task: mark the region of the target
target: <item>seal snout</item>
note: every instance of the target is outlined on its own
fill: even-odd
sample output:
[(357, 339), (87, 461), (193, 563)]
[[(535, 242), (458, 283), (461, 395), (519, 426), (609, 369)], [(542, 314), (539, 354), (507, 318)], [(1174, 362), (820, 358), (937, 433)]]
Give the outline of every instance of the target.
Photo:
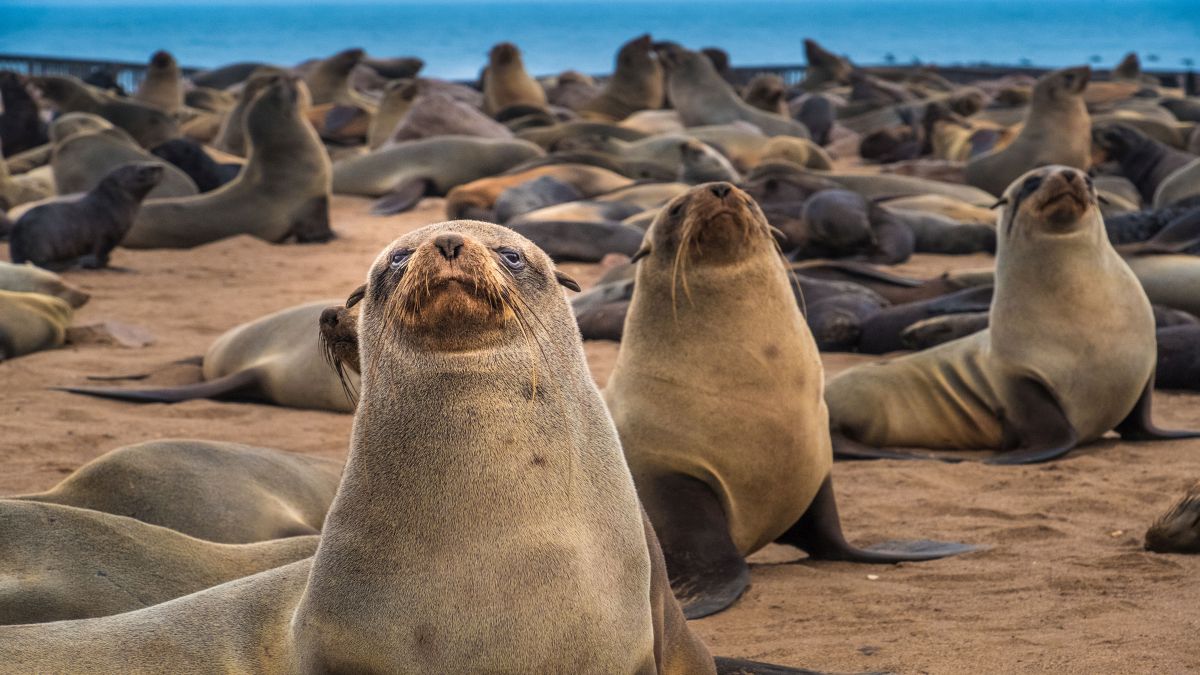
[(709, 191), (719, 199), (724, 200), (732, 193), (732, 185), (726, 182), (720, 182), (709, 185)]
[(464, 243), (463, 237), (457, 233), (445, 233), (434, 239), (433, 244), (446, 260), (453, 260), (459, 257), (463, 247)]
[(1087, 210), (1093, 200), (1092, 189), (1085, 175), (1076, 169), (1064, 168), (1051, 172), (1043, 178), (1039, 187), (1038, 210), (1042, 211), (1046, 220), (1053, 225), (1063, 226), (1076, 222)]

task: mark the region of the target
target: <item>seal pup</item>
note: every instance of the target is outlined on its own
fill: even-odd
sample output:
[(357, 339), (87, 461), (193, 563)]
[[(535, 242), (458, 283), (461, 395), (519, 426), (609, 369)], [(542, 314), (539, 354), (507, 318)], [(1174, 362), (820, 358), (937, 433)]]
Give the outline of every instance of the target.
[(1186, 553), (1193, 554), (1200, 553), (1200, 481), (1189, 488), (1185, 495), (1155, 521), (1145, 534), (1145, 550), (1161, 553)]
[(202, 145), (190, 139), (178, 138), (169, 141), (152, 149), (151, 154), (168, 162), (188, 175), (195, 184), (200, 193), (210, 192), (235, 179), (241, 170), (241, 165), (234, 163), (219, 163), (206, 151)]
[(802, 124), (784, 116), (763, 111), (748, 104), (740, 98), (715, 70), (711, 61), (702, 54), (688, 50), (678, 45), (667, 45), (658, 52), (666, 68), (668, 96), (686, 127), (725, 124), (741, 120), (753, 124), (768, 136), (787, 135), (808, 138), (809, 132)]
[(988, 462), (1009, 464), (1050, 461), (1114, 428), (1126, 441), (1192, 437), (1195, 433), (1159, 430), (1150, 415), (1155, 365), (1155, 328), (1152, 307), (1136, 277), (1107, 240), (1092, 181), (1082, 172), (1071, 167), (1053, 166), (1029, 171), (1006, 190), (999, 222), (995, 285), (988, 330), (916, 354), (847, 370), (831, 380), (825, 390), (836, 449), (850, 453), (888, 447), (1001, 450)]
[[(6, 534), (0, 542), (0, 568), (6, 572), (0, 579), (0, 624), (28, 624), (106, 616), (140, 609), (311, 556), (317, 547), (317, 536), (297, 537), (269, 542), (235, 545), (209, 542), (131, 518), (81, 508), (0, 498), (0, 526)], [(13, 668), (14, 662), (6, 659), (4, 668)]]
[(971, 158), (966, 167), (966, 182), (998, 196), (1018, 177), (1033, 168), (1055, 164), (1087, 170), (1091, 160), (1091, 124), (1083, 94), (1091, 76), (1090, 67), (1082, 66), (1054, 71), (1039, 78), (1033, 90), (1033, 98), (1018, 136), (1005, 148)]
[[(577, 287), (524, 239), (493, 224), (456, 222), (432, 225), (397, 239), (382, 252), (369, 271), (360, 322), (363, 387), (347, 465), (315, 558), (247, 577), (168, 603), (104, 619), (0, 628), (0, 660), (30, 670), (91, 672), (173, 670), (219, 663), (223, 669), (244, 672), (374, 671), (379, 672), (554, 672), (584, 668), (589, 672), (715, 673), (712, 657), (685, 624), (667, 589), (665, 574), (610, 419), (588, 372), (582, 347), (560, 286)], [(428, 405), (395, 405), (397, 399), (428, 401)], [(496, 476), (505, 476), (506, 490), (494, 491)], [(432, 429), (440, 439), (434, 446), (425, 442)], [(488, 565), (464, 563), (482, 554)]]
[(787, 270), (761, 210), (748, 195), (726, 182), (699, 185), (668, 203), (651, 225), (640, 252), (635, 288), (624, 327), (620, 352), (604, 393), (642, 500), (661, 541), (672, 586), (690, 619), (721, 611), (735, 602), (750, 582), (746, 556), (776, 540), (803, 548), (812, 558), (875, 562), (932, 559), (970, 549), (930, 544), (926, 551), (864, 551), (847, 544), (839, 524), (830, 474), (832, 456), (822, 392), (823, 375), (817, 348), (796, 303)]
[(10, 255), (13, 263), (31, 262), (40, 267), (60, 269), (79, 264), (83, 267), (93, 269), (107, 267), (111, 251), (118, 245), (132, 226), (143, 199), (163, 179), (163, 164), (138, 162), (121, 166), (109, 174), (92, 190), (80, 197), (55, 200), (30, 209), (17, 220), (10, 233)]
[(24, 79), (18, 74), (7, 71), (0, 71), (0, 103), (3, 111), (0, 115), (0, 145), (4, 150), (4, 156), (8, 158), (23, 152), (40, 146), (48, 142), (47, 127), (40, 117), (40, 112), (36, 102), (26, 88)]
[(482, 87), (484, 98), (483, 111), (494, 117), (506, 108), (517, 105), (525, 105), (544, 109), (548, 103), (543, 87), (526, 72), (520, 50), (512, 43), (504, 42), (493, 46), (489, 53), (488, 65), (484, 73)]
[(318, 301), (284, 309), (227, 331), (212, 344), (202, 359), (203, 383), (152, 389), (133, 389), (82, 387), (63, 387), (63, 391), (134, 402), (172, 403), (200, 398), (235, 397), (295, 408), (352, 412), (354, 405), (334, 370), (329, 367), (319, 340), (319, 322), (322, 312), (331, 305), (331, 301)]
[(68, 506), (132, 518), (211, 542), (240, 544), (319, 533), (340, 479), (342, 463), (332, 460), (232, 443), (167, 438), (113, 449), (82, 466), (47, 491), (4, 498)]
[(89, 294), (64, 280), (58, 275), (28, 263), (22, 265), (0, 262), (0, 289), (5, 291), (38, 293), (58, 298), (65, 301), (73, 308), (80, 308), (91, 298)]
[(303, 85), (290, 77), (278, 76), (255, 97), (245, 116), (246, 130), (250, 138), (250, 158), (234, 180), (213, 191), (190, 197), (147, 200), (121, 245), (131, 248), (189, 248), (239, 234), (249, 234), (276, 244), (293, 238), (300, 243), (329, 241), (333, 236), (328, 217), (331, 177), (330, 161), (315, 131), (303, 115), (309, 103)]
[(168, 51), (159, 50), (152, 55), (142, 80), (133, 98), (138, 101), (155, 107), (169, 113), (177, 112), (184, 107), (184, 92), (181, 71), (175, 59)]
[(652, 40), (648, 33), (628, 41), (618, 50), (614, 72), (599, 95), (581, 108), (581, 113), (588, 117), (617, 122), (625, 119), (637, 111), (661, 109), (664, 101), (664, 78), (661, 66), (654, 51)]
[(1169, 175), (1198, 158), (1191, 154), (1177, 150), (1151, 138), (1135, 128), (1124, 124), (1108, 124), (1095, 129), (1093, 133), (1094, 142), (1102, 149), (1106, 157), (1117, 162), (1121, 173), (1135, 185), (1144, 203), (1151, 203), (1159, 186)]
[(64, 344), (67, 330), (73, 315), (72, 307), (64, 300), (35, 292), (15, 292), (0, 289), (0, 361), (47, 349), (58, 347)]
[(45, 101), (60, 113), (83, 112), (96, 114), (129, 133), (140, 146), (147, 148), (154, 147), (178, 135), (178, 125), (168, 114), (154, 107), (91, 89), (76, 78), (68, 76), (39, 76), (30, 79)]

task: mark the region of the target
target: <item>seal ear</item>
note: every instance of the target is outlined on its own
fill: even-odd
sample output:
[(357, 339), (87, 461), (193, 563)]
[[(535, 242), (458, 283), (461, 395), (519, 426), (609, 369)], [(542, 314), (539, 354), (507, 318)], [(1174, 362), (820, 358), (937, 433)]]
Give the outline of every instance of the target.
[(651, 248), (648, 242), (645, 242), (633, 255), (630, 260), (630, 264), (635, 263), (646, 256), (651, 252)]
[(1098, 203), (1107, 206), (1111, 205), (1111, 201), (1104, 196), (1103, 194), (1097, 193), (1096, 196)]
[(559, 284), (575, 292), (580, 292), (581, 288), (577, 281), (559, 270), (555, 270), (555, 276)]
[(366, 284), (361, 285), (352, 292), (345, 303), (345, 306), (348, 310), (362, 300), (365, 295), (366, 288)]
[(1001, 197), (988, 208), (993, 210), (1009, 203), (1008, 197)]

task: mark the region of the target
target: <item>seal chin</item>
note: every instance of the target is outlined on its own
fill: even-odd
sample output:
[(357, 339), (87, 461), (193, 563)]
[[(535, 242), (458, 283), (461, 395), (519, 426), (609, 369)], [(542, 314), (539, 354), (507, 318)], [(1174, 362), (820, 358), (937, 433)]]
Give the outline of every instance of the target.
[(436, 350), (454, 351), (475, 348), (492, 340), (498, 332), (503, 330), (512, 311), (505, 298), (509, 295), (501, 272), (488, 249), (470, 238), (457, 235), (443, 235), (418, 247), (414, 252), (393, 299), (397, 304), (399, 323), (396, 329), (401, 335), (417, 337), (424, 347)]

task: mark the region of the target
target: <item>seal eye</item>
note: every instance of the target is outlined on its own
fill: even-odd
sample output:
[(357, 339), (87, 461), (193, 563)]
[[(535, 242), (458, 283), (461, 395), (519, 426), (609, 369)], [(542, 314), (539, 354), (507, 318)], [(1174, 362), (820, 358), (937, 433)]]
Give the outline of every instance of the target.
[(513, 271), (518, 271), (524, 268), (526, 264), (522, 254), (516, 249), (506, 247), (498, 250), (499, 257), (506, 267)]
[(682, 212), (684, 206), (684, 202), (680, 202), (670, 209), (669, 214), (670, 218), (678, 218)]
[(1034, 193), (1040, 186), (1043, 180), (1041, 176), (1032, 176), (1025, 180), (1020, 189), (1018, 197), (1018, 201)]
[(404, 267), (412, 256), (412, 250), (405, 249), (400, 251), (394, 252), (391, 257), (389, 263), (390, 268), (394, 271), (398, 271)]

